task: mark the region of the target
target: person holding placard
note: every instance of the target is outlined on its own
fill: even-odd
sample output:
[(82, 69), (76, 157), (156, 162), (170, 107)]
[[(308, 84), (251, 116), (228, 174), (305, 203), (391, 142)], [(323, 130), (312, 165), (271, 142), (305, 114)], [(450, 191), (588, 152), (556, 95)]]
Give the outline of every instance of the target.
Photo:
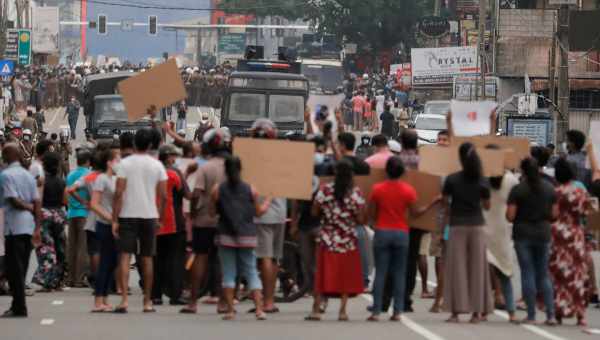
[(315, 278), (315, 291), (312, 312), (305, 319), (309, 321), (321, 321), (321, 300), (323, 296), (333, 296), (341, 298), (338, 321), (349, 321), (346, 309), (348, 298), (363, 293), (364, 288), (361, 267), (361, 262), (356, 231), (356, 227), (365, 223), (364, 199), (359, 188), (354, 186), (352, 166), (348, 161), (342, 160), (336, 164), (334, 182), (324, 185), (317, 194), (312, 210), (313, 216), (321, 216), (321, 227), (318, 238), (317, 267)]
[(443, 187), (443, 194), (445, 203), (449, 208), (450, 236), (446, 253), (444, 303), (447, 309), (452, 313), (447, 322), (459, 323), (459, 314), (472, 313), (471, 323), (478, 323), (484, 320), (483, 316), (492, 312), (494, 307), (491, 293), (491, 285), (487, 261), (486, 251), (483, 209), (490, 210), (490, 193), (489, 182), (483, 177), (481, 161), (473, 144), (464, 142), (459, 149), (459, 153), (462, 170), (447, 177)]
[(374, 186), (369, 200), (369, 215), (371, 219), (376, 221), (375, 226), (374, 250), (376, 271), (375, 282), (373, 290), (374, 299), (373, 314), (367, 321), (379, 321), (379, 316), (382, 310), (384, 289), (388, 275), (392, 277), (393, 287), (394, 310), (390, 321), (400, 321), (400, 315), (404, 310), (406, 281), (405, 277), (406, 273), (409, 247), (409, 228), (407, 220), (407, 210), (413, 217), (421, 215), (438, 201), (433, 201), (430, 205), (419, 208), (415, 207), (417, 196), (415, 188), (400, 179), (406, 170), (400, 157), (393, 156), (386, 162), (386, 172), (388, 179)]
[(527, 318), (522, 322), (534, 324), (536, 315), (536, 296), (541, 292), (546, 309), (546, 325), (554, 325), (555, 310), (553, 300), (553, 288), (548, 272), (548, 266), (551, 236), (550, 222), (558, 216), (558, 206), (553, 185), (548, 181), (542, 178), (537, 161), (533, 158), (526, 158), (521, 163), (522, 181), (511, 190), (507, 203), (506, 217), (508, 221), (513, 223), (513, 238), (521, 273), (521, 282), (523, 293), (523, 297), (527, 306)]
[[(512, 225), (507, 221), (505, 216), (507, 207), (507, 201), (512, 188), (519, 184), (518, 178), (510, 171), (506, 170), (504, 176), (492, 177), (489, 178), (491, 190), (491, 205), (490, 209), (484, 212), (487, 241), (487, 253), (492, 279), (499, 283), (500, 289), (496, 291), (496, 305), (504, 305), (509, 317), (510, 322), (517, 322), (515, 314), (515, 304), (511, 279), (513, 272), (512, 241)], [(487, 145), (486, 149), (498, 150), (500, 148), (496, 144)], [(505, 301), (502, 303), (498, 301)]]

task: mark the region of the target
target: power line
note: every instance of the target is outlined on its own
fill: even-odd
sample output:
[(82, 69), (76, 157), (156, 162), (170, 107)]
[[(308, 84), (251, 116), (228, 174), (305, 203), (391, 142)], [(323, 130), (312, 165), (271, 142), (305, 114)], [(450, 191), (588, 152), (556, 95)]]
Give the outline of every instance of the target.
[[(136, 2), (122, 3), (113, 2), (101, 0), (87, 0), (87, 3), (89, 3), (110, 6), (131, 8), (144, 9), (167, 10), (172, 11), (241, 11), (239, 12), (265, 9), (286, 8), (293, 7), (308, 6), (307, 2), (287, 4), (288, 5), (271, 5), (247, 7), (225, 8), (206, 8), (184, 7), (179, 7), (163, 6), (145, 3)], [(79, 2), (83, 2), (83, 0), (73, 0)]]

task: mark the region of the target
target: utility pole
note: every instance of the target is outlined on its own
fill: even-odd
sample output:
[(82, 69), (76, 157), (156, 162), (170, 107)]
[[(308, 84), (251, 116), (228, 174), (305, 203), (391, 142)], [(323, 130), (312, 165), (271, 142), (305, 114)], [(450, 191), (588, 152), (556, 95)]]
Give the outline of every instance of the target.
[[(556, 103), (556, 84), (555, 80), (556, 74), (556, 53), (557, 37), (556, 32), (553, 35), (552, 45), (549, 53), (548, 66), (549, 64), (548, 74), (548, 78), (549, 100), (551, 101), (551, 105), (549, 107), (549, 111), (552, 116), (553, 131), (556, 132), (558, 127), (557, 123), (560, 116), (554, 106)], [(557, 146), (557, 135), (558, 134), (554, 133), (553, 143)]]
[(479, 3), (479, 54), (480, 81), (479, 79), (480, 86), (478, 86), (479, 99), (485, 99), (485, 76), (486, 62), (485, 53), (485, 30), (487, 15), (487, 0), (480, 0)]
[(569, 48), (569, 5), (561, 5), (558, 14), (558, 37), (560, 64), (558, 79), (558, 105), (560, 118), (556, 121), (557, 130), (556, 128), (555, 133), (557, 143), (563, 142), (569, 125), (569, 109), (570, 95), (569, 72), (568, 58)]
[[(440, 16), (441, 14), (441, 0), (435, 0), (434, 5), (434, 11), (433, 15), (436, 16)], [(434, 47), (439, 47), (439, 38), (436, 38), (434, 41)]]

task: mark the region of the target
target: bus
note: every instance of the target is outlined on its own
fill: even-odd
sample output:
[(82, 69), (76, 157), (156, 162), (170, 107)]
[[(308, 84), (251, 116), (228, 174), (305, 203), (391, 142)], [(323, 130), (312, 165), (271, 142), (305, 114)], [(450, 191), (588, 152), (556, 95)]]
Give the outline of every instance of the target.
[(227, 126), (234, 135), (245, 135), (255, 120), (261, 118), (267, 118), (276, 123), (281, 137), (287, 134), (304, 134), (304, 112), (309, 93), (309, 81), (305, 76), (295, 73), (294, 69), (299, 69), (298, 65), (282, 62), (254, 61), (238, 61), (238, 71), (233, 72), (229, 77), (225, 93), (221, 115), (221, 126)]
[(343, 92), (344, 73), (341, 61), (337, 60), (304, 59), (303, 59), (301, 69), (303, 74), (310, 82), (310, 91), (319, 94), (335, 94)]

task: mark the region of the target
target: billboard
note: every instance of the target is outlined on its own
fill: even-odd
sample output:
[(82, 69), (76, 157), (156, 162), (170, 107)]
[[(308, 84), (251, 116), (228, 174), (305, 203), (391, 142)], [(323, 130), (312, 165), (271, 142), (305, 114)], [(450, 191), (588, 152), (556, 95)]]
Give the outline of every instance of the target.
[(228, 13), (224, 11), (214, 9), (218, 8), (221, 1), (219, 0), (211, 0), (211, 7), (213, 11), (211, 13), (211, 18), (210, 23), (213, 25), (221, 24), (234, 25), (244, 25), (253, 24), (255, 17), (252, 15), (248, 15)]
[(32, 44), (32, 48), (35, 53), (40, 53), (53, 54), (59, 51), (59, 7), (33, 7), (33, 21)]
[(413, 86), (424, 85), (451, 84), (455, 76), (474, 75), (479, 72), (477, 53), (477, 47), (469, 46), (465, 47), (427, 48), (411, 48), (412, 80)]
[(233, 54), (240, 55), (244, 53), (246, 46), (246, 35), (243, 33), (232, 33), (219, 36), (218, 49), (219, 54)]

